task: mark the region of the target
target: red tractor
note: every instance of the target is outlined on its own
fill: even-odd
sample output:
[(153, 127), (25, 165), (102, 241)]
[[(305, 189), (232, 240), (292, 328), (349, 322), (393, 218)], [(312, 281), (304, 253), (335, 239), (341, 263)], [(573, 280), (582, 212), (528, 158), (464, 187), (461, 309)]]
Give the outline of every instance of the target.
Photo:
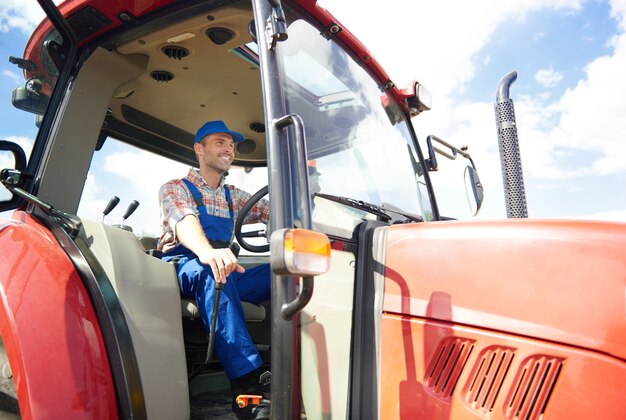
[[(10, 59), (23, 70), (26, 84), (13, 92), (13, 105), (36, 115), (38, 133), (28, 156), (16, 143), (0, 141), (2, 156), (13, 156), (13, 165), (2, 170), (2, 183), (6, 188), (0, 211), (13, 210), (11, 219), (0, 219), (0, 328), (3, 369), (2, 411), (30, 419), (64, 418), (183, 419), (227, 415), (229, 398), (225, 376), (216, 357), (189, 383), (189, 374), (204, 362), (207, 338), (193, 302), (182, 301), (173, 265), (154, 257), (155, 233), (112, 223), (87, 210), (94, 203), (93, 186), (116, 195), (138, 179), (148, 185), (166, 183), (171, 165), (194, 166), (193, 134), (206, 120), (223, 119), (243, 136), (229, 177), (250, 186), (268, 186), (271, 218), (266, 230), (250, 232), (237, 220), (238, 240), (247, 251), (238, 259), (247, 268), (270, 261), (272, 272), (272, 301), (247, 308), (250, 332), (271, 368), (272, 418), (575, 419), (626, 419), (626, 299), (626, 225), (617, 223), (531, 220), (457, 221), (440, 214), (430, 176), (437, 167), (433, 139), (417, 139), (413, 125), (430, 106), (428, 93), (418, 82), (403, 90), (394, 84), (369, 51), (337, 20), (313, 0), (150, 0), (136, 1), (72, 0), (56, 6), (49, 0), (38, 0), (48, 16), (34, 31), (21, 58)], [(476, 210), (483, 199), (480, 183), (471, 158), (468, 173), (471, 199)], [(100, 161), (110, 155), (126, 182), (102, 175)], [(443, 143), (448, 155), (469, 157), (468, 152)], [(156, 191), (140, 207), (158, 209)], [(129, 161), (111, 152), (125, 147)]]

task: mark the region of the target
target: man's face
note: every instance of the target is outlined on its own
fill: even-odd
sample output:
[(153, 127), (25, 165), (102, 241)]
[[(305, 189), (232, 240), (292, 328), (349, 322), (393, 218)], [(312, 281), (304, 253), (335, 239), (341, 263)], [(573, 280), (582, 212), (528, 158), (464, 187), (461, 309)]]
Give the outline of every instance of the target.
[(201, 166), (206, 166), (210, 169), (220, 173), (221, 174), (229, 170), (234, 157), (234, 142), (231, 136), (225, 133), (215, 133), (207, 136), (200, 142), (193, 146), (198, 155)]

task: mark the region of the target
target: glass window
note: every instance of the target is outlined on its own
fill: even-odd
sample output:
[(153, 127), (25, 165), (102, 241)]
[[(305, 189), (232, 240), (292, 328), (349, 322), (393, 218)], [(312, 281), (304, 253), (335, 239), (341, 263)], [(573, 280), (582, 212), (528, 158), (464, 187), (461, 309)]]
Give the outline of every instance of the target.
[[(324, 39), (317, 30), (304, 20), (294, 20), (289, 27), (289, 39), (280, 45), (286, 76), (285, 89), (289, 113), (296, 113), (304, 119), (309, 161), (314, 163), (320, 176), (311, 181), (317, 183), (314, 189), (323, 193), (352, 198), (422, 216), (426, 220), (433, 220), (432, 208), (422, 168), (404, 115), (389, 95), (380, 90), (375, 81), (334, 42)], [(364, 218), (353, 211), (337, 213), (338, 206), (330, 205), (318, 197), (314, 203), (314, 223), (329, 229), (333, 226), (346, 234)]]
[[(79, 217), (102, 221), (108, 224), (121, 224), (123, 215), (129, 204), (134, 200), (140, 203), (139, 207), (124, 223), (132, 228), (134, 233), (138, 236), (161, 237), (161, 222), (158, 195), (159, 188), (168, 181), (186, 176), (189, 170), (189, 166), (127, 144), (109, 137), (101, 149), (94, 154), (77, 213)], [(253, 194), (267, 184), (267, 171), (266, 167), (248, 168), (233, 166), (229, 172), (226, 182)], [(115, 196), (119, 197), (120, 201), (117, 207), (103, 219), (103, 211), (110, 199)]]
[[(7, 47), (12, 55), (8, 60), (14, 65), (3, 70), (3, 77), (0, 83), (0, 89), (7, 104), (13, 104), (2, 109), (2, 123), (0, 129), (0, 139), (16, 143), (23, 149), (28, 161), (30, 157), (44, 116), (48, 111), (51, 96), (56, 86), (60, 70), (48, 51), (47, 45), (62, 45), (64, 41), (57, 31), (52, 30), (43, 36), (42, 47), (33, 47), (40, 42), (36, 32), (31, 36), (30, 43), (28, 37), (16, 28), (12, 28), (9, 32), (3, 35), (4, 39), (15, 47)], [(15, 167), (14, 159), (10, 152), (0, 152), (0, 169)], [(8, 201), (13, 197), (6, 188), (0, 184), (0, 201)], [(8, 217), (10, 213), (4, 213), (0, 217)], [(25, 55), (21, 56), (23, 50)]]

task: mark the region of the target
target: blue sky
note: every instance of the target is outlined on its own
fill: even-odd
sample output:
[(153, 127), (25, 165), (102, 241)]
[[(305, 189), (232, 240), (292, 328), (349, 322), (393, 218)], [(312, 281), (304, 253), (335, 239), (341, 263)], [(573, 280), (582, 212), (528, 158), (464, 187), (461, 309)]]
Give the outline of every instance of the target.
[[(626, 102), (621, 98), (626, 91), (626, 46), (625, 23), (626, 3), (617, 1), (558, 0), (551, 2), (536, 0), (502, 1), (498, 0), (429, 2), (406, 2), (394, 0), (385, 3), (385, 20), (381, 21), (377, 2), (348, 0), (340, 2), (330, 0), (323, 3), (338, 19), (355, 33), (382, 63), (396, 83), (401, 85), (417, 79), (432, 91), (434, 109), (413, 119), (419, 138), (433, 133), (455, 145), (468, 145), (486, 189), (485, 203), (478, 218), (502, 218), (506, 216), (493, 107), (498, 82), (508, 71), (518, 71), (518, 79), (511, 87), (511, 96), (514, 100), (529, 215), (540, 218), (587, 218), (626, 221), (626, 157), (622, 145), (626, 136)], [(444, 213), (464, 218), (459, 199), (460, 173), (452, 171), (433, 175)]]
[[(626, 221), (626, 154), (623, 147), (626, 137), (626, 101), (623, 97), (626, 92), (626, 3), (615, 1), (556, 0), (550, 3), (538, 0), (503, 1), (499, 0), (428, 2), (411, 2), (392, 0), (385, 2), (385, 17), (381, 19), (380, 2), (369, 0), (328, 1), (322, 3), (362, 41), (384, 66), (398, 85), (405, 85), (416, 78), (433, 93), (433, 109), (412, 120), (421, 139), (432, 133), (456, 145), (468, 145), (486, 189), (486, 200), (478, 218), (506, 218), (493, 105), (496, 87), (502, 76), (512, 70), (518, 71), (518, 79), (510, 90), (516, 109), (521, 154), (530, 216), (544, 218), (588, 218)], [(32, 115), (13, 109), (10, 100), (11, 90), (21, 82), (21, 72), (7, 61), (8, 55), (21, 56), (27, 38), (40, 16), (36, 1), (3, 0), (0, 8), (0, 87), (0, 138), (19, 140), (23, 145), (32, 140), (36, 132)], [(433, 178), (440, 196), (440, 205), (446, 215), (467, 218), (460, 164), (444, 166)], [(110, 193), (95, 188), (89, 191), (97, 209), (110, 198)], [(134, 198), (130, 192), (124, 203)], [(120, 151), (111, 145), (111, 153)], [(106, 172), (104, 163), (100, 170)]]

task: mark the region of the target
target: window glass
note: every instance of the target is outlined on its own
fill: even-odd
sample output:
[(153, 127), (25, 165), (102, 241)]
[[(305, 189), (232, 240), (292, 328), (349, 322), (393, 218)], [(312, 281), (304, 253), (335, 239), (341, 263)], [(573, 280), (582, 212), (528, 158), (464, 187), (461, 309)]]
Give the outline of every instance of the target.
[[(78, 216), (99, 221), (103, 221), (103, 211), (111, 198), (116, 196), (121, 199), (116, 208), (104, 218), (104, 224), (122, 224), (122, 217), (130, 203), (135, 200), (140, 203), (139, 207), (124, 223), (132, 228), (137, 236), (159, 237), (161, 233), (161, 222), (158, 195), (159, 188), (168, 181), (186, 176), (190, 167), (175, 161), (135, 147), (109, 137), (101, 149), (94, 154), (78, 210)], [(267, 184), (267, 169), (263, 167), (259, 168), (247, 168), (232, 166), (226, 181), (252, 194)]]
[[(45, 47), (52, 42), (62, 46), (64, 42), (62, 37), (54, 29), (48, 32), (41, 41), (42, 48), (26, 48), (29, 35), (23, 32), (19, 28), (8, 25), (7, 32), (2, 35), (10, 55), (9, 62), (3, 71), (3, 76), (0, 80), (0, 91), (4, 99), (5, 106), (1, 107), (2, 115), (2, 122), (0, 126), (0, 139), (16, 143), (23, 149), (28, 161), (30, 157), (44, 116), (48, 111), (51, 96), (59, 76), (59, 69)], [(0, 152), (0, 168), (15, 168), (15, 162), (11, 152)], [(6, 188), (0, 184), (0, 201), (8, 201), (13, 197)], [(7, 217), (9, 213), (4, 213), (1, 217)]]
[[(307, 140), (308, 162), (313, 162), (319, 175), (313, 182), (317, 183), (314, 189), (323, 193), (355, 199), (419, 215), (428, 221), (433, 218), (431, 201), (427, 191), (425, 178), (409, 128), (403, 114), (391, 97), (380, 89), (376, 82), (333, 41), (324, 39), (319, 32), (304, 20), (294, 20), (289, 27), (289, 39), (280, 45), (286, 76), (285, 86), (288, 112), (300, 115), (304, 121)], [(314, 222), (328, 231), (334, 227), (346, 234), (364, 218), (357, 212), (344, 210), (338, 213), (336, 205), (330, 205), (317, 196), (314, 203)]]

